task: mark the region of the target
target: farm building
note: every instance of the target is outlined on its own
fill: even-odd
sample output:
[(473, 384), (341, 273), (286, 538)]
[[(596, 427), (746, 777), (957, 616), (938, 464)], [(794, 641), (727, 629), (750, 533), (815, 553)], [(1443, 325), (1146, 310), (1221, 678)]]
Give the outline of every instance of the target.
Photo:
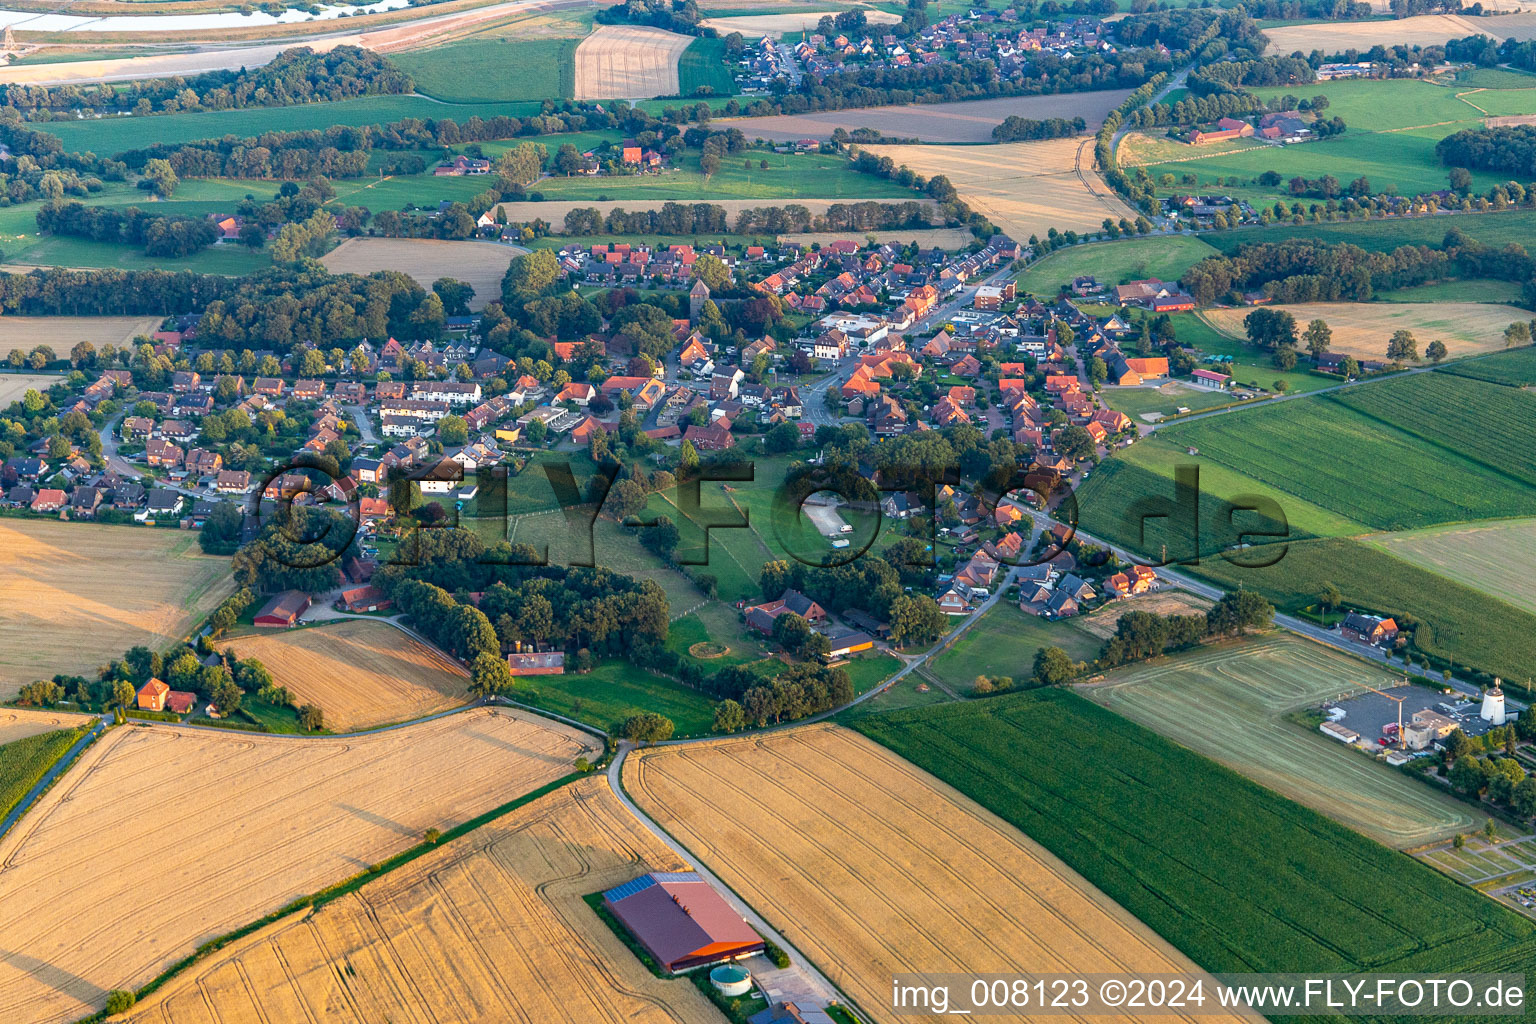
[(343, 591), (341, 599), (347, 611), (354, 613), (362, 613), (380, 611), (390, 608), (393, 603), (376, 587), (369, 585)]
[(285, 628), (295, 625), (302, 614), (309, 608), (311, 601), (308, 595), (300, 591), (290, 590), (277, 595), (268, 602), (257, 614), (254, 619), (254, 624), (259, 627), (272, 627)]
[(697, 872), (690, 872), (647, 874), (603, 893), (604, 905), (667, 970), (676, 973), (701, 966), (744, 958), (764, 950), (764, 941)]
[(157, 678), (151, 678), (137, 693), (137, 706), (140, 710), (159, 711), (165, 711), (167, 698), (171, 691), (169, 685)]
[(509, 669), (512, 675), (556, 675), (564, 673), (564, 651), (545, 651), (521, 650), (522, 645), (518, 643), (518, 649), (508, 654), (507, 659)]

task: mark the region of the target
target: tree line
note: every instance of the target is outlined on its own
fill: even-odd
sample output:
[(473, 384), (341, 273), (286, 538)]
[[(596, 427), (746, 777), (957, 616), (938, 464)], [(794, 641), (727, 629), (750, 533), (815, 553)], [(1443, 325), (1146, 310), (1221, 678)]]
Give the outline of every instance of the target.
[(1077, 136), (1086, 130), (1086, 120), (1080, 116), (1069, 119), (1064, 118), (1032, 119), (1011, 115), (993, 129), (992, 138), (997, 142), (1052, 139)]
[(61, 204), (48, 204), (39, 209), (35, 219), (38, 231), (99, 241), (141, 246), (146, 255), (169, 258), (180, 258), (212, 245), (220, 235), (208, 218), (158, 215), (137, 208), (87, 207), (77, 201)]
[(306, 46), (284, 50), (262, 67), (212, 71), (189, 77), (182, 76), (90, 85), (33, 85), (18, 83), (0, 84), (0, 105), (21, 111), (40, 121), (56, 111), (146, 114), (281, 106), (339, 100), (379, 94), (409, 94), (415, 89), (411, 76), (377, 53), (355, 46), (340, 46), (321, 54)]

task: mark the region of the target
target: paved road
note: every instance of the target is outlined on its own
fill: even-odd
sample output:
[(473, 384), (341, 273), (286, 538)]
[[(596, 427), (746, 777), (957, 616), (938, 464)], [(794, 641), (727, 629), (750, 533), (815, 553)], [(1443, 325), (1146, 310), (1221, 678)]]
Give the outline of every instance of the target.
[(627, 742), (621, 744), (607, 771), (610, 788), (622, 805), (656, 838), (689, 864), (746, 920), (764, 937), (783, 949), (821, 997), (824, 1005), (833, 1002), (850, 1002), (802, 953), (685, 847), (659, 826), (634, 803), (623, 788), (621, 780), (622, 765), (633, 745)]

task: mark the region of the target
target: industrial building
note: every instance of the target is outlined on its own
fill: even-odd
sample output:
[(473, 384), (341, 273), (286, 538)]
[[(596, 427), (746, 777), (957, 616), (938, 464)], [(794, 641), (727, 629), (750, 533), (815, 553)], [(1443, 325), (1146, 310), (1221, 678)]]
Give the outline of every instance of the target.
[(741, 959), (763, 951), (764, 941), (699, 874), (693, 872), (649, 873), (603, 893), (603, 904), (668, 971), (675, 973), (706, 965)]

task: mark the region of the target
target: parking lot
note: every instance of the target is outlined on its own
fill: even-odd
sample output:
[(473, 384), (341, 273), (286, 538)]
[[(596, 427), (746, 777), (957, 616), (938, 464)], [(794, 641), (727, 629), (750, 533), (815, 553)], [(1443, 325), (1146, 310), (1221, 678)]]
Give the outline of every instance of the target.
[[(1493, 726), (1479, 717), (1480, 702), (1473, 698), (1465, 698), (1460, 695), (1447, 695), (1419, 686), (1405, 685), (1382, 691), (1392, 697), (1402, 697), (1402, 721), (1405, 726), (1411, 724), (1413, 713), (1426, 709), (1433, 710), (1453, 719), (1468, 736), (1480, 736)], [(1341, 724), (1374, 741), (1383, 735), (1383, 726), (1398, 723), (1398, 701), (1371, 691), (1359, 696), (1327, 704), (1345, 709), (1346, 716)], [(1458, 710), (1448, 713), (1442, 704), (1446, 704)]]

